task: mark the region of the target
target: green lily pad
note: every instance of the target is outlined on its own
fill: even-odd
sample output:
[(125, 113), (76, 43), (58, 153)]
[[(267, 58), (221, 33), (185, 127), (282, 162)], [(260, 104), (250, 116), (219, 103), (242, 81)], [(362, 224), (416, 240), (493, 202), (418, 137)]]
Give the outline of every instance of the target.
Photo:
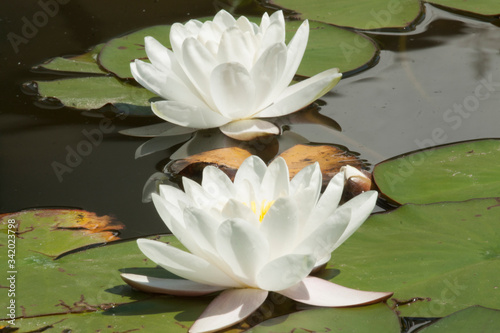
[(422, 6), (419, 0), (360, 0), (356, 1), (346, 0), (337, 0), (333, 1), (329, 0), (304, 1), (300, 0), (271, 0), (272, 4), (297, 12), (300, 19), (308, 19), (346, 27), (367, 30), (389, 29), (394, 30), (399, 30), (406, 29), (414, 25), (422, 13)]
[(123, 79), (133, 79), (132, 75), (130, 71), (130, 63), (137, 59), (147, 60), (144, 45), (144, 37), (148, 36), (152, 36), (155, 38), (165, 46), (170, 48), (169, 34), (171, 25), (157, 25), (140, 30), (124, 36), (113, 39), (106, 43), (99, 55), (98, 60), (101, 65), (110, 72)]
[(102, 48), (103, 48), (104, 44), (99, 44), (94, 46), (90, 51), (84, 54), (72, 57), (57, 57), (50, 60), (38, 66), (38, 67), (54, 71), (67, 72), (83, 73), (102, 74), (106, 74), (108, 73), (100, 68), (97, 62), (97, 57)]
[(443, 201), (460, 201), (475, 198), (483, 198), (500, 196), (500, 139), (487, 139), (460, 143), (436, 147), (398, 157), (379, 163), (374, 169), (373, 175), (375, 182), (384, 196), (397, 203), (427, 203)]
[(137, 331), (148, 332), (186, 333), (188, 329), (210, 302), (212, 298), (184, 298), (164, 296), (154, 296), (152, 298), (111, 307), (104, 311), (100, 309), (94, 309), (83, 303), (76, 304), (71, 306), (81, 308), (81, 313), (62, 314), (49, 316), (21, 319), (16, 320), (16, 325), (22, 327), (22, 332), (44, 332), (133, 332)]
[(376, 214), (369, 218), (358, 231), (333, 253), (332, 259), (321, 276), (341, 285), (362, 290), (385, 291), (393, 291), (394, 295), (391, 300), (403, 316), (416, 317), (442, 317), (469, 306), (478, 305), (500, 309), (500, 282), (498, 278), (500, 265), (500, 198), (494, 199), (476, 199), (463, 202), (438, 203), (425, 205), (407, 204), (387, 213)]
[(444, 318), (433, 324), (418, 331), (420, 333), (468, 333), (472, 332), (493, 333), (499, 332), (500, 324), (500, 311), (479, 306), (474, 306), (454, 313), (449, 316)]
[[(310, 34), (306, 50), (304, 56), (297, 72), (298, 75), (306, 76), (310, 77), (318, 73), (331, 68), (339, 68), (342, 73), (346, 76), (367, 68), (374, 62), (378, 53), (378, 49), (372, 40), (361, 34), (319, 22), (310, 21)], [(286, 22), (287, 42), (292, 38), (302, 22), (298, 21)]]
[(298, 312), (268, 320), (245, 332), (252, 333), (285, 332), (353, 332), (361, 333), (366, 332), (400, 333), (400, 327), (399, 319), (394, 312), (390, 310), (386, 304), (381, 303), (364, 307), (335, 309), (337, 308), (322, 308)]
[[(123, 224), (116, 221), (111, 217), (107, 216), (98, 216), (94, 213), (76, 209), (72, 210), (68, 209), (33, 209), (10, 214), (5, 214), (0, 216), (0, 230), (3, 230), (7, 235), (9, 229), (18, 234), (18, 241), (24, 245), (16, 249), (18, 255), (27, 256), (34, 251), (52, 258), (58, 257), (76, 249), (94, 244), (99, 244), (119, 240), (118, 231), (124, 228)], [(9, 219), (16, 221), (13, 223), (8, 223)], [(50, 242), (42, 241), (50, 238)], [(15, 225), (15, 228), (9, 226), (9, 224)]]
[(150, 100), (158, 96), (144, 88), (129, 84), (114, 77), (107, 76), (105, 77), (93, 77), (73, 78), (49, 81), (36, 81), (40, 97), (45, 98), (57, 98), (63, 105), (81, 110), (98, 109), (107, 104), (112, 104), (123, 110), (127, 111), (129, 115), (152, 115), (150, 108)]
[(487, 16), (500, 16), (500, 2), (496, 0), (476, 0), (472, 1), (454, 0), (427, 0), (426, 2), (437, 5), (445, 7), (449, 9), (462, 11), (467, 12), (473, 14), (477, 14)]

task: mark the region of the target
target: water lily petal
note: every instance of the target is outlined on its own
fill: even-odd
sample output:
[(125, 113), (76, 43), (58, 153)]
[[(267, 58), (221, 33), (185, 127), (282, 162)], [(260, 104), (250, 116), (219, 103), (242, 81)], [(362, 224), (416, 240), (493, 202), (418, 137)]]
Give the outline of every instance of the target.
[(213, 203), (217, 202), (216, 198), (207, 192), (201, 185), (194, 181), (186, 177), (183, 177), (182, 180), (183, 187), (185, 192), (191, 200), (198, 207), (204, 209), (210, 207)]
[(344, 176), (343, 172), (339, 172), (331, 179), (324, 192), (319, 199), (310, 216), (305, 225), (305, 228), (312, 230), (316, 229), (321, 223), (336, 210), (341, 199), (344, 185)]
[(260, 184), (261, 184), (267, 169), (266, 165), (257, 155), (253, 155), (244, 160), (244, 161), (240, 166), (237, 171), (234, 179), (234, 184), (237, 188), (244, 182), (242, 181), (248, 180), (251, 184), (255, 184), (257, 185), (256, 189), (260, 188)]
[(190, 23), (185, 25), (178, 23), (174, 23), (171, 27), (169, 37), (173, 52), (177, 55), (178, 59), (182, 62), (182, 47), (184, 40), (190, 37), (197, 36), (202, 25), (202, 23), (196, 20), (187, 22)]
[(184, 239), (184, 233), (185, 229), (182, 217), (182, 210), (177, 206), (166, 200), (155, 193), (152, 193), (152, 199), (156, 209), (158, 213), (162, 219), (169, 230), (176, 235), (179, 240)]
[(223, 63), (214, 68), (211, 74), (210, 79), (211, 94), (216, 107), (223, 116), (232, 119), (237, 119), (244, 118), (252, 113), (252, 108), (255, 97), (255, 85), (247, 69), (242, 64), (234, 62)]
[(146, 292), (167, 294), (177, 296), (202, 296), (226, 289), (224, 287), (207, 285), (183, 279), (170, 279), (158, 278), (134, 274), (124, 273), (120, 276), (127, 284), (136, 289)]
[(309, 276), (297, 284), (287, 289), (279, 291), (280, 294), (302, 303), (318, 306), (333, 307), (344, 307), (371, 304), (386, 300), (394, 294), (391, 292), (378, 292), (362, 291), (341, 286), (319, 278)]
[(157, 241), (146, 239), (138, 239), (137, 242), (140, 249), (148, 258), (160, 266), (181, 277), (198, 283), (224, 287), (241, 287), (240, 283), (232, 279), (218, 268), (208, 262), (204, 259), (190, 253), (185, 252), (167, 244)]
[(358, 195), (341, 206), (338, 210), (345, 209), (350, 209), (352, 213), (351, 214), (351, 218), (349, 224), (346, 229), (333, 248), (332, 251), (339, 246), (357, 230), (368, 217), (372, 211), (375, 206), (379, 194), (375, 191), (368, 191)]
[(260, 222), (257, 216), (250, 207), (246, 205), (242, 202), (238, 200), (233, 199), (229, 199), (224, 207), (222, 211), (222, 216), (227, 219), (232, 218), (238, 218), (246, 220), (249, 223), (255, 226), (256, 228), (260, 226)]
[(211, 108), (215, 109), (210, 94), (210, 74), (217, 65), (217, 62), (214, 56), (201, 42), (194, 38), (190, 37), (185, 39), (182, 45), (182, 60), (181, 65), (192, 83), (193, 83), (204, 99)]
[(263, 290), (255, 289), (233, 289), (224, 291), (213, 300), (201, 315), (189, 329), (189, 333), (194, 333), (211, 332), (229, 327), (243, 320), (255, 311), (267, 298), (268, 292)]
[(270, 16), (270, 24), (263, 33), (260, 49), (260, 55), (268, 48), (277, 43), (281, 43), (285, 41), (285, 23), (283, 13), (282, 11), (277, 11)]
[(272, 135), (276, 135), (280, 134), (280, 130), (277, 126), (270, 122), (264, 120), (256, 119), (245, 119), (228, 123), (220, 127), (221, 132), (227, 136), (233, 138), (237, 140), (245, 141), (249, 141), (259, 137)]
[(284, 159), (278, 156), (268, 167), (262, 181), (261, 187), (261, 191), (262, 199), (268, 201), (272, 201), (276, 199), (281, 196), (285, 196), (289, 194), (289, 174), (287, 165)]
[(136, 81), (152, 92), (164, 98), (195, 106), (204, 109), (208, 109), (208, 106), (203, 101), (197, 92), (190, 89), (172, 72), (163, 73), (151, 64), (138, 60), (131, 64), (131, 71)]
[(245, 67), (248, 71), (252, 68), (253, 62), (253, 57), (255, 52), (254, 47), (255, 44), (252, 37), (249, 33), (246, 33), (235, 26), (224, 31), (221, 38), (216, 57), (217, 61), (221, 64), (226, 63), (239, 63)]
[(300, 208), (298, 212), (300, 221), (304, 221), (303, 225), (305, 226), (308, 219), (315, 207), (319, 199), (322, 185), (322, 174), (318, 163), (316, 162), (304, 168), (297, 173), (290, 182), (290, 194)]
[(260, 28), (261, 31), (265, 31), (269, 25), (270, 23), (270, 18), (268, 13), (266, 12), (265, 12), (262, 17), (261, 21)]
[(311, 271), (314, 266), (315, 262), (314, 258), (309, 255), (289, 254), (278, 258), (268, 263), (261, 269), (257, 275), (257, 283), (260, 288), (265, 290), (274, 291), (283, 290), (295, 285), (304, 279)]
[(165, 73), (171, 72), (171, 65), (169, 53), (169, 50), (154, 38), (155, 37), (147, 36), (144, 38), (145, 46), (145, 50), (148, 58), (155, 67)]
[(203, 169), (203, 175), (201, 184), (205, 191), (214, 197), (229, 199), (235, 196), (235, 190), (233, 182), (230, 179), (224, 172), (214, 166), (208, 166)]
[[(296, 242), (298, 237), (299, 227), (298, 210), (295, 201), (288, 197), (283, 197), (277, 199), (271, 206), (261, 222), (260, 230), (267, 239), (270, 246), (270, 261), (287, 253), (296, 246)], [(264, 205), (269, 203), (263, 202)]]
[(173, 186), (168, 185), (160, 184), (159, 188), (160, 196), (173, 205), (177, 207), (179, 207), (181, 202), (184, 208), (186, 206), (190, 206), (193, 204), (191, 200), (186, 194), (185, 192)]
[(285, 69), (287, 54), (287, 50), (284, 43), (277, 43), (266, 49), (256, 62), (250, 73), (256, 88), (254, 109), (258, 111), (271, 104), (276, 97), (283, 90), (277, 90), (276, 87), (282, 76)]
[(200, 129), (218, 127), (230, 122), (231, 120), (209, 109), (176, 101), (158, 101), (151, 104), (154, 113), (159, 117), (165, 120), (180, 126), (196, 128)]
[(287, 60), (284, 73), (276, 87), (277, 91), (281, 92), (289, 85), (292, 80), (298, 69), (305, 52), (308, 40), (309, 34), (309, 23), (306, 19), (301, 25), (291, 40), (288, 45)]
[(161, 96), (162, 85), (166, 78), (166, 74), (159, 71), (155, 68), (152, 64), (146, 63), (140, 60), (136, 60), (130, 64), (130, 69), (133, 76), (135, 80), (145, 88), (159, 96)]
[(214, 17), (213, 22), (220, 26), (223, 30), (224, 30), (233, 26), (236, 24), (236, 21), (232, 15), (226, 11), (227, 10), (221, 9)]
[(256, 116), (265, 118), (268, 117), (276, 117), (288, 114), (298, 110), (310, 104), (314, 101), (322, 96), (333, 88), (341, 78), (342, 74), (338, 73), (338, 69), (329, 69), (310, 78), (288, 87), (278, 98), (275, 103), (262, 111), (256, 114)]
[(216, 234), (216, 247), (221, 258), (231, 267), (234, 274), (240, 278), (245, 283), (250, 286), (254, 286), (255, 275), (266, 261), (269, 255), (269, 244), (260, 231), (246, 221), (241, 219), (231, 219), (223, 222), (220, 226)]
[(351, 209), (344, 209), (337, 211), (331, 215), (320, 225), (314, 230), (304, 230), (305, 234), (300, 244), (291, 252), (305, 254), (313, 254), (316, 261), (317, 262), (330, 254), (335, 247), (336, 243), (345, 231), (349, 223), (351, 216)]

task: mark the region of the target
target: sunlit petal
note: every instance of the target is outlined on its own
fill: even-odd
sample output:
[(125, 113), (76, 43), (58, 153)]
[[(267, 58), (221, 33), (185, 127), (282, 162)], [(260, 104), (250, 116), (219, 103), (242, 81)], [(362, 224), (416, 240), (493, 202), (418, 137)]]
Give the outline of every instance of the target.
[(122, 273), (121, 278), (129, 285), (134, 288), (145, 292), (154, 293), (160, 293), (178, 296), (202, 296), (226, 289), (224, 287), (207, 285), (183, 279), (169, 279), (150, 277), (136, 274)]
[(234, 289), (224, 291), (214, 299), (188, 331), (192, 333), (211, 332), (229, 327), (243, 320), (255, 311), (266, 299), (268, 292), (260, 289)]
[(362, 291), (341, 286), (319, 278), (313, 277), (307, 277), (302, 281), (287, 289), (279, 291), (280, 294), (302, 303), (318, 306), (333, 307), (342, 307), (373, 304), (387, 299), (394, 294), (391, 292), (376, 292)]
[(137, 242), (141, 251), (151, 260), (172, 273), (189, 280), (203, 284), (225, 287), (241, 287), (240, 283), (232, 279), (215, 266), (203, 259), (190, 253), (185, 252), (167, 244), (157, 241), (145, 239), (138, 239)]

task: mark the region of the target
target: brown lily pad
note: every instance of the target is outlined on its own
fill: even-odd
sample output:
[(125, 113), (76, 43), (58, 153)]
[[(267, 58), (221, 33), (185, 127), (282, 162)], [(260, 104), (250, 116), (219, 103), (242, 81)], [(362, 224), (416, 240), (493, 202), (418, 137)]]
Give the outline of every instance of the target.
[(195, 154), (185, 158), (172, 161), (166, 168), (168, 172), (176, 176), (182, 176), (187, 177), (196, 181), (200, 181), (201, 179), (203, 169), (209, 165), (213, 165), (225, 172), (233, 181), (236, 171), (245, 159), (252, 155), (250, 152), (244, 149), (237, 147), (226, 147)]
[(290, 177), (291, 179), (301, 170), (305, 167), (313, 163), (318, 162), (320, 166), (323, 176), (323, 190), (331, 179), (331, 178), (337, 174), (342, 166), (350, 165), (362, 171), (363, 163), (357, 156), (350, 152), (331, 145), (312, 145), (298, 144), (280, 154), (279, 156), (285, 159), (289, 169)]

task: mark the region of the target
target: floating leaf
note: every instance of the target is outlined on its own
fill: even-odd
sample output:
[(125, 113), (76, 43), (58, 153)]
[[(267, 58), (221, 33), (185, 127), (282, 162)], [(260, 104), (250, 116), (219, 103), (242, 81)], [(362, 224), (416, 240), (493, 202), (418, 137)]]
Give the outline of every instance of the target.
[(99, 44), (94, 46), (90, 51), (84, 54), (72, 57), (57, 57), (50, 60), (36, 67), (38, 67), (54, 71), (82, 73), (103, 74), (107, 74), (107, 72), (101, 69), (97, 63), (97, 57), (102, 48), (105, 44)]
[(254, 327), (246, 332), (251, 333), (288, 332), (306, 333), (307, 332), (355, 332), (360, 333), (367, 332), (400, 333), (400, 327), (399, 320), (394, 312), (390, 310), (386, 304), (381, 303), (364, 307), (336, 309), (334, 308), (326, 308), (307, 310), (268, 320)]
[(426, 2), (437, 5), (445, 7), (448, 9), (457, 10), (467, 12), (473, 14), (477, 14), (487, 16), (500, 16), (500, 2), (496, 0), (476, 0), (472, 1), (454, 0), (427, 0)]
[[(307, 47), (304, 56), (297, 72), (298, 75), (306, 76), (310, 77), (316, 74), (331, 68), (339, 68), (345, 77), (349, 75), (360, 71), (367, 68), (374, 62), (378, 52), (376, 45), (372, 40), (361, 34), (329, 25), (325, 23), (310, 21), (310, 32)], [(298, 21), (291, 21), (286, 23), (287, 43), (292, 38), (302, 22)], [(307, 2), (308, 7), (312, 2)]]
[(113, 77), (105, 76), (107, 77), (93, 77), (73, 78), (49, 81), (37, 81), (39, 95), (43, 98), (55, 98), (61, 101), (62, 105), (79, 109), (98, 109), (107, 104), (112, 104), (119, 105), (124, 110), (128, 110), (128, 115), (151, 115), (153, 114), (150, 108), (150, 100), (158, 96), (143, 88), (135, 86), (119, 80)]
[(236, 172), (239, 167), (243, 162), (247, 158), (252, 155), (249, 151), (238, 147), (227, 147), (204, 152), (187, 157), (187, 158), (176, 160), (167, 166), (168, 170), (176, 175), (188, 177), (192, 179), (201, 179), (202, 170), (208, 165), (214, 165), (223, 171), (232, 179), (233, 179)]
[(379, 163), (374, 169), (373, 174), (375, 182), (383, 194), (396, 203), (428, 203), (442, 201), (459, 201), (474, 198), (482, 198), (500, 196), (500, 139), (488, 139), (447, 145), (416, 152), (398, 157)]
[(500, 288), (498, 276), (500, 269), (500, 198), (496, 199), (476, 199), (463, 202), (439, 203), (424, 205), (407, 204), (388, 213), (374, 215), (367, 220), (358, 231), (333, 253), (331, 261), (321, 276), (329, 278), (334, 282), (344, 286), (364, 290), (394, 290), (394, 296), (391, 301), (398, 305), (397, 309), (403, 316), (418, 317), (442, 317), (469, 306), (478, 305), (500, 309)]
[(123, 79), (133, 79), (130, 69), (130, 63), (137, 59), (147, 60), (147, 56), (145, 52), (144, 41), (144, 37), (148, 36), (152, 36), (165, 46), (170, 48), (169, 34), (171, 26), (169, 25), (158, 25), (143, 29), (121, 37), (115, 38), (106, 43), (99, 55), (98, 62), (108, 71)]
[(303, 20), (307, 19), (324, 22), (330, 24), (366, 30), (381, 29), (405, 29), (411, 27), (418, 19), (422, 13), (422, 6), (419, 0), (360, 0), (356, 1), (346, 0), (338, 0), (334, 1), (328, 0), (305, 1), (299, 0), (272, 0), (271, 3), (298, 13), (298, 17)]
[[(6, 230), (9, 220), (14, 218), (16, 226), (15, 230), (22, 241), (23, 246), (17, 248), (17, 252), (22, 254), (31, 251), (35, 251), (50, 257), (55, 257), (60, 256), (65, 253), (85, 246), (118, 240), (117, 232), (125, 226), (108, 216), (98, 216), (94, 213), (76, 209), (75, 210), (65, 209), (36, 209), (23, 211), (16, 213), (4, 214), (0, 216), (0, 227)], [(44, 241), (50, 238), (50, 242)]]
[(331, 145), (309, 145), (299, 144), (283, 152), (279, 156), (285, 159), (289, 169), (289, 173), (291, 178), (295, 176), (301, 169), (315, 162), (319, 163), (323, 176), (323, 188), (325, 188), (332, 177), (337, 174), (342, 166), (348, 165), (360, 169), (363, 165), (362, 161), (357, 156), (350, 152)]
[(433, 324), (418, 331), (420, 333), (468, 333), (472, 332), (491, 333), (497, 333), (500, 327), (500, 311), (479, 306), (474, 306), (454, 313), (440, 320)]

